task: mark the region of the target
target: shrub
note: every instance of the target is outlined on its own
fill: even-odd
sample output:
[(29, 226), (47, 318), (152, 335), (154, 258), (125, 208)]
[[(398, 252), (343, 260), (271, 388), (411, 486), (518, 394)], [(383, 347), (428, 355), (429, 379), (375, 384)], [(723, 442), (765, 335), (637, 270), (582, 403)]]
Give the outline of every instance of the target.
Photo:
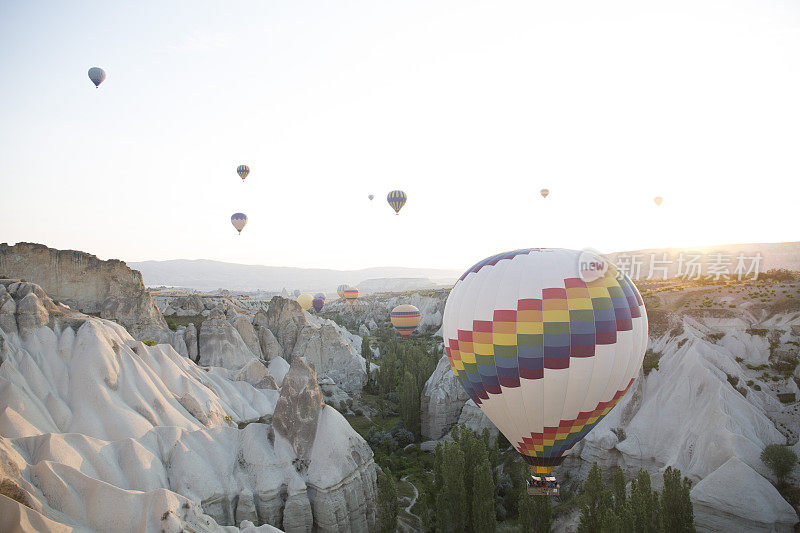
[(745, 331), (751, 335), (755, 335), (763, 337), (766, 337), (769, 331), (768, 329), (758, 328), (751, 328)]
[(741, 363), (745, 360), (741, 357), (735, 357), (736, 362), (739, 363)]
[(769, 444), (763, 451), (760, 457), (762, 461), (773, 473), (778, 479), (778, 481), (782, 483), (786, 476), (790, 474), (796, 465), (798, 460), (797, 456), (793, 450), (787, 446), (775, 444)]
[(659, 370), (659, 361), (662, 356), (662, 352), (655, 352), (648, 350), (645, 355), (642, 365), (643, 370), (645, 377), (653, 370)]
[(156, 341), (152, 340), (147, 340), (142, 342), (148, 346), (154, 346), (158, 343)]
[(780, 402), (786, 404), (793, 403), (796, 401), (795, 394), (796, 393), (778, 393), (777, 396)]
[(727, 380), (735, 389), (737, 386), (739, 381), (738, 377), (727, 374), (726, 373), (727, 379)]

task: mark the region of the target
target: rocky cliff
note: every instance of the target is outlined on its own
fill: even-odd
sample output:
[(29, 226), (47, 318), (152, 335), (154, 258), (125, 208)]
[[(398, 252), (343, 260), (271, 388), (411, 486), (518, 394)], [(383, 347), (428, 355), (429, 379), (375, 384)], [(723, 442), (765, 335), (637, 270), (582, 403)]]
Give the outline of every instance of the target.
[(167, 325), (144, 285), (140, 273), (129, 268), (124, 262), (117, 260), (104, 261), (91, 254), (70, 250), (56, 250), (43, 245), (30, 243), (18, 243), (12, 247), (2, 242), (0, 246), (0, 277), (23, 279), (38, 285), (51, 297), (84, 313), (115, 321), (123, 326), (136, 338), (142, 340), (152, 339), (169, 342)]
[(0, 476), (0, 530), (11, 530), (19, 524), (36, 530), (169, 531), (222, 531), (224, 525), (240, 525), (249, 531), (274, 531), (269, 525), (254, 528), (250, 524), (271, 524), (287, 531), (366, 531), (374, 526), (375, 468), (369, 448), (338, 412), (317, 401), (311, 406), (317, 415), (297, 420), (294, 434), (281, 428), (291, 427), (293, 410), (276, 410), (276, 405), (295, 402), (295, 395), (322, 397), (315, 379), (309, 373), (291, 376), (291, 387), (276, 391), (274, 381), (256, 386), (239, 376), (254, 363), (236, 371), (220, 367), (201, 368), (166, 344), (151, 346), (135, 341), (120, 324), (81, 313), (52, 301), (38, 285), (4, 279), (0, 283)]

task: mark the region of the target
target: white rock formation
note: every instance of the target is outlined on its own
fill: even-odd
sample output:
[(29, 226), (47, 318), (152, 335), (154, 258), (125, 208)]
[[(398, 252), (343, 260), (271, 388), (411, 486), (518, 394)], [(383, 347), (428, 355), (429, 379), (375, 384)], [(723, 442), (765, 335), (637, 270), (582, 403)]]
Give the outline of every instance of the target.
[(443, 355), (439, 361), (435, 370), (424, 386), (421, 396), (421, 434), (428, 439), (436, 440), (445, 435), (458, 420), (465, 403), (469, 397), (450, 368), (449, 362), (446, 355)]
[[(303, 311), (296, 301), (275, 296), (270, 302), (265, 326), (271, 330), (290, 363), (300, 356), (308, 363), (314, 366), (319, 374), (330, 377), (344, 390), (350, 394), (359, 395), (366, 380), (366, 367), (364, 359), (360, 355), (361, 337), (352, 334), (332, 321), (313, 316)], [(257, 317), (259, 325), (264, 323), (262, 317)]]
[[(149, 346), (134, 340), (121, 325), (57, 306), (36, 285), (1, 281), (0, 286), (0, 510), (0, 530), (27, 529), (61, 531), (237, 531), (222, 525), (244, 524), (247, 531), (274, 531), (272, 527), (250, 525), (268, 523), (291, 532), (330, 528), (363, 532), (374, 526), (375, 467), (368, 446), (335, 410), (319, 405), (314, 427), (295, 436), (312, 435), (310, 442), (290, 441), (269, 425), (282, 393), (286, 402), (294, 401), (289, 388), (282, 392), (254, 387), (241, 376), (258, 376), (256, 364), (265, 369), (264, 363), (252, 356), (247, 367), (236, 371), (218, 367), (203, 369), (165, 344)], [(294, 449), (305, 450), (302, 460)]]
[(256, 358), (236, 328), (229, 323), (220, 309), (215, 309), (203, 323), (200, 328), (198, 344), (199, 350), (199, 364), (209, 366), (218, 366), (234, 370), (238, 370)]
[(691, 492), (697, 529), (701, 531), (741, 531), (791, 533), (797, 521), (797, 515), (791, 505), (784, 500), (773, 485), (749, 466), (734, 456), (696, 485)]
[(488, 429), (491, 437), (496, 438), (500, 432), (496, 427), (477, 406), (471, 398), (464, 405), (459, 417), (457, 424), (462, 425), (470, 429), (477, 434), (482, 434), (484, 429)]

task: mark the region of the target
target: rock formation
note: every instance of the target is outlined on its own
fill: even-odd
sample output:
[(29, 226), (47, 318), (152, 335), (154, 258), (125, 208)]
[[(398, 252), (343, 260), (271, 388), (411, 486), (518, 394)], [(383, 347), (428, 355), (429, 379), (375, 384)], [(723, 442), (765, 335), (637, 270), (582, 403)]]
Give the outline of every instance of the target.
[(140, 272), (129, 269), (124, 262), (117, 260), (102, 261), (95, 256), (83, 252), (51, 249), (43, 245), (28, 243), (18, 243), (13, 246), (3, 243), (0, 247), (0, 275), (13, 278), (19, 278), (37, 284), (50, 296), (84, 313), (116, 321), (127, 329), (136, 338), (142, 340), (168, 340), (159, 338), (167, 331), (166, 323), (143, 284)]
[[(262, 361), (253, 356), (237, 371), (219, 367), (201, 368), (166, 344), (151, 346), (135, 341), (121, 325), (57, 305), (37, 285), (3, 279), (0, 288), (0, 530), (12, 530), (18, 525), (36, 530), (169, 531), (222, 531), (222, 526), (240, 524), (248, 531), (275, 531), (270, 526), (255, 527), (251, 524), (271, 524), (287, 531), (338, 530), (366, 531), (374, 526), (375, 468), (369, 447), (336, 411), (321, 404), (321, 395), (311, 371), (299, 357), (288, 376), (288, 385), (280, 393)], [(316, 414), (305, 417), (302, 431), (294, 431), (286, 416), (306, 400)], [(270, 425), (274, 413), (281, 422), (281, 431)], [(274, 358), (275, 369), (286, 361)]]
[(317, 383), (316, 372), (305, 363), (301, 358), (297, 358), (292, 364), (282, 383), (281, 392), (275, 410), (273, 418), (273, 425), (289, 442), (298, 458), (305, 463), (309, 463), (310, 449), (316, 435), (318, 417), (324, 405), (322, 393)]
[(458, 420), (465, 403), (469, 397), (451, 369), (446, 355), (441, 357), (434, 372), (425, 384), (421, 396), (421, 432), (424, 437), (435, 440), (445, 435)]

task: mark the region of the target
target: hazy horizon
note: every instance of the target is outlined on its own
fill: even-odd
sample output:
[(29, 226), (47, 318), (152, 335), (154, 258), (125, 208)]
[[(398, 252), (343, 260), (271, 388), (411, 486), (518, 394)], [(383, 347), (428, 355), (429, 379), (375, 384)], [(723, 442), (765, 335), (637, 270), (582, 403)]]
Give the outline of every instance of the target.
[[(350, 269), (373, 264), (458, 268), (503, 250), (534, 246), (620, 250), (730, 242), (790, 241), (796, 238), (795, 205), (799, 195), (800, 95), (800, 4), (788, 2), (683, 0), (660, 6), (631, 1), (565, 3), (509, 1), (495, 3), (413, 0), (399, 5), (241, 2), (220, 8), (213, 2), (130, 5), (121, 17), (116, 5), (97, 1), (79, 4), (7, 2), (0, 5), (0, 91), (0, 171), (5, 201), (0, 213), (0, 240), (39, 242), (132, 261), (198, 257), (231, 262)], [(397, 217), (385, 202), (387, 191), (406, 190), (409, 201)], [(240, 237), (230, 225), (229, 215), (242, 210), (251, 219)], [(103, 67), (109, 76), (97, 90), (86, 77), (91, 66)], [(244, 185), (234, 170), (244, 162), (252, 171)]]

